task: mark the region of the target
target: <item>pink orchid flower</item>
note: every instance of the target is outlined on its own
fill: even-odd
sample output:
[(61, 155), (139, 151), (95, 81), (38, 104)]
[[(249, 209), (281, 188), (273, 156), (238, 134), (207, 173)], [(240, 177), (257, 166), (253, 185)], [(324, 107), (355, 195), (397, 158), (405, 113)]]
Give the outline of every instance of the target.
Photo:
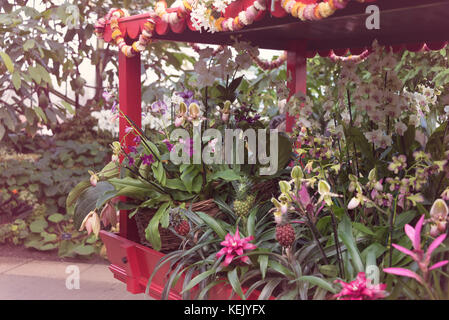
[[(257, 248), (254, 244), (248, 243), (255, 238), (251, 236), (241, 239), (239, 233), (238, 226), (234, 236), (230, 232), (225, 236), (225, 240), (221, 242), (221, 245), (224, 246), (216, 255), (217, 259), (226, 254), (225, 260), (223, 264), (224, 266), (228, 266), (232, 261), (234, 257), (243, 255), (244, 250), (253, 250)], [(249, 259), (248, 256), (243, 256), (239, 258), (242, 262), (247, 263)]]
[(449, 260), (440, 261), (429, 267), (430, 263), (430, 259), (433, 252), (446, 238), (446, 234), (443, 234), (436, 238), (430, 245), (426, 253), (423, 250), (421, 246), (421, 232), (424, 221), (424, 216), (423, 214), (414, 228), (407, 224), (405, 226), (405, 232), (411, 241), (413, 246), (413, 250), (410, 250), (396, 244), (392, 244), (393, 247), (411, 257), (418, 265), (423, 274), (423, 277), (412, 271), (404, 268), (385, 268), (383, 272), (412, 278), (424, 285), (428, 278), (429, 271), (436, 269), (448, 264)]
[(371, 279), (367, 279), (364, 272), (360, 272), (355, 280), (348, 283), (346, 283), (341, 280), (335, 280), (334, 282), (342, 285), (342, 290), (338, 294), (334, 295), (334, 298), (338, 298), (340, 300), (374, 300), (387, 297), (386, 284), (379, 284), (375, 285), (371, 284)]

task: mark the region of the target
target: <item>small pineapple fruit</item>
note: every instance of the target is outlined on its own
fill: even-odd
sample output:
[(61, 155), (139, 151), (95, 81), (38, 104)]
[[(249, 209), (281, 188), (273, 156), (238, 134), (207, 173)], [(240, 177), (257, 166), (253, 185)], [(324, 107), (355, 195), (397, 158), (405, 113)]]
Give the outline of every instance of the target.
[(251, 180), (246, 176), (241, 178), (239, 182), (233, 184), (235, 191), (236, 195), (235, 199), (233, 203), (234, 210), (237, 215), (241, 217), (246, 217), (253, 206), (256, 199), (255, 194), (250, 194), (251, 190), (252, 184)]
[(190, 226), (189, 222), (182, 217), (180, 212), (180, 208), (173, 208), (175, 209), (171, 209), (170, 216), (170, 223), (174, 229), (177, 234), (181, 236), (186, 236), (190, 231)]
[(276, 239), (280, 245), (287, 248), (292, 246), (294, 241), (295, 241), (296, 236), (295, 231), (291, 224), (289, 223), (285, 223), (281, 224), (276, 225)]
[(175, 231), (180, 235), (182, 236), (186, 236), (190, 231), (190, 226), (188, 222), (186, 220), (182, 219), (178, 224), (174, 226)]

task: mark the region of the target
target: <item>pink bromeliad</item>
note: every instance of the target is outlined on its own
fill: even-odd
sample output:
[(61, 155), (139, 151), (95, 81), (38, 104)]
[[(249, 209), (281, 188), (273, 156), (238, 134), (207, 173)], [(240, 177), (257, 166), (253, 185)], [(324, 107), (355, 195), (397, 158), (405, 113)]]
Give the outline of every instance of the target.
[(424, 252), (421, 246), (421, 232), (424, 221), (424, 214), (422, 216), (414, 228), (407, 224), (405, 226), (405, 232), (411, 241), (413, 246), (413, 250), (410, 250), (396, 244), (392, 244), (393, 247), (402, 252), (410, 256), (417, 264), (423, 275), (421, 276), (410, 270), (403, 268), (385, 268), (383, 272), (413, 278), (421, 284), (425, 286), (429, 276), (429, 271), (436, 269), (448, 264), (449, 260), (440, 261), (431, 266), (430, 263), (431, 256), (433, 252), (446, 238), (446, 233), (439, 236), (431, 243), (426, 252)]
[(375, 300), (387, 297), (386, 284), (379, 284), (375, 285), (371, 284), (371, 280), (366, 278), (365, 272), (360, 272), (355, 280), (348, 283), (346, 283), (341, 280), (336, 280), (335, 283), (341, 284), (342, 290), (337, 294), (333, 297), (342, 300)]
[(224, 255), (226, 255), (223, 265), (227, 266), (233, 261), (234, 257), (241, 256), (240, 259), (242, 262), (247, 263), (250, 257), (246, 256), (242, 256), (245, 250), (253, 250), (257, 248), (254, 244), (248, 243), (255, 238), (251, 236), (241, 239), (239, 233), (238, 226), (237, 228), (234, 236), (230, 232), (225, 236), (225, 240), (221, 242), (221, 245), (224, 246), (216, 255), (217, 259)]

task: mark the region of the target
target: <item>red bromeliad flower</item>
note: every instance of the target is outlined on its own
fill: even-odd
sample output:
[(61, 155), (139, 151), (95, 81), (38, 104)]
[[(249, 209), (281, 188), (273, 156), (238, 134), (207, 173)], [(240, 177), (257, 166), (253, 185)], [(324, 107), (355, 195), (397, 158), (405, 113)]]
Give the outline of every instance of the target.
[(217, 259), (226, 254), (225, 260), (223, 264), (224, 266), (228, 266), (236, 256), (239, 256), (241, 261), (245, 263), (249, 260), (248, 256), (241, 256), (243, 254), (245, 250), (253, 250), (257, 248), (254, 244), (248, 243), (255, 238), (251, 236), (241, 239), (239, 233), (238, 226), (234, 235), (229, 233), (225, 236), (225, 240), (220, 244), (225, 247), (221, 249), (216, 255)]
[(340, 300), (374, 300), (378, 299), (385, 298), (387, 294), (386, 290), (386, 284), (371, 285), (371, 279), (367, 279), (364, 272), (360, 272), (355, 280), (348, 283), (346, 283), (341, 280), (335, 280), (335, 283), (341, 284), (343, 288), (338, 294), (334, 295), (334, 297)]
[(424, 252), (421, 246), (421, 232), (424, 221), (424, 214), (422, 216), (414, 228), (407, 224), (405, 226), (405, 232), (411, 241), (413, 246), (413, 250), (410, 250), (396, 244), (392, 244), (393, 247), (402, 252), (410, 256), (414, 260), (416, 261), (423, 275), (423, 277), (412, 271), (404, 268), (385, 268), (383, 272), (413, 278), (423, 285), (428, 280), (429, 272), (430, 271), (448, 264), (448, 260), (441, 261), (429, 267), (431, 255), (436, 248), (443, 242), (446, 237), (446, 233), (437, 237), (429, 246), (427, 252)]

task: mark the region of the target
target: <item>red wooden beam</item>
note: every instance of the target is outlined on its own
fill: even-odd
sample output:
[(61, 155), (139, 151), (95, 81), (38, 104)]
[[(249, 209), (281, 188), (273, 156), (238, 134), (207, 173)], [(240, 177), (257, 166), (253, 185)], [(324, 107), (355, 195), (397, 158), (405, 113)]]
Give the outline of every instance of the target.
[[(306, 93), (307, 63), (306, 53), (307, 45), (306, 40), (302, 41), (298, 41), (292, 42), (288, 51), (287, 60), (287, 78), (291, 77), (290, 81), (288, 81), (288, 87), (290, 91), (290, 97), (296, 93), (301, 92)], [(287, 111), (286, 118), (286, 128), (287, 132), (291, 132), (293, 127), (295, 123), (295, 115), (290, 115)]]
[[(119, 54), (119, 100), (120, 110), (130, 118), (137, 126), (141, 127), (141, 63), (140, 54), (128, 59), (121, 51)], [(128, 219), (128, 215), (127, 211), (123, 210), (120, 213), (120, 234), (121, 236), (131, 240), (138, 240), (138, 233), (136, 224), (134, 219)], [(128, 152), (128, 147), (135, 145), (134, 139), (135, 135), (132, 133), (126, 134), (125, 128), (131, 126), (123, 116), (120, 117), (119, 125), (120, 133), (119, 132), (120, 141), (123, 147)]]

